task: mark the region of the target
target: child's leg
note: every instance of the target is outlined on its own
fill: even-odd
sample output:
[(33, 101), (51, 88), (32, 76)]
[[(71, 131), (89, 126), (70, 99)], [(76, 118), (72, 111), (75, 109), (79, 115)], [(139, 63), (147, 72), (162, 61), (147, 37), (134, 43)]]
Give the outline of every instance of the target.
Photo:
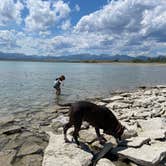
[(61, 89), (59, 88), (57, 89), (56, 90), (56, 95), (60, 95), (61, 93)]

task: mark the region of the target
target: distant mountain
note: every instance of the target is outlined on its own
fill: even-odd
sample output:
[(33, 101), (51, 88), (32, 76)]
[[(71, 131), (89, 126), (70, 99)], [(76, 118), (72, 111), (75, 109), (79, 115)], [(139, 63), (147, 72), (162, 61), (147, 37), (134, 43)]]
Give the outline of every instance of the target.
[(124, 61), (122, 62), (129, 61), (147, 61), (149, 59), (162, 59), (166, 58), (165, 56), (160, 56), (153, 58), (152, 57), (150, 58), (145, 56), (141, 56), (133, 57), (126, 55), (117, 55), (111, 56), (103, 54), (99, 55), (87, 54), (79, 54), (63, 56), (43, 56), (31, 55), (27, 55), (15, 53), (6, 53), (0, 52), (0, 60), (15, 60), (32, 61), (70, 61), (68, 62), (73, 61)]

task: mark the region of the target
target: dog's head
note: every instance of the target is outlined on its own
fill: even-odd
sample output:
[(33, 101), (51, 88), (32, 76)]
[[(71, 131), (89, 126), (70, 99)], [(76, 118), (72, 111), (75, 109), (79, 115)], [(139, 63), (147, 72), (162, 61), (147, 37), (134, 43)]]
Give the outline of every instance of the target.
[(108, 130), (110, 129), (104, 130), (104, 132), (105, 134), (112, 135), (117, 139), (121, 140), (121, 136), (123, 135), (125, 128), (125, 126), (124, 126), (119, 123), (117, 127), (113, 130)]

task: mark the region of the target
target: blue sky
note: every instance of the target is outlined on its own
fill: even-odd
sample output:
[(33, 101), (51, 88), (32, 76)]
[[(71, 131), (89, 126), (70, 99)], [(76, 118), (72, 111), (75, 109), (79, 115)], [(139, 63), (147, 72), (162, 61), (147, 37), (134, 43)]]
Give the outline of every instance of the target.
[(94, 1), (84, 0), (1, 0), (0, 7), (0, 52), (10, 52), (21, 53), (29, 55), (53, 55), (58, 56), (84, 53), (116, 55), (117, 54), (125, 54), (133, 56), (143, 55), (148, 56), (166, 55), (166, 1), (164, 0), (115, 0), (98, 0)]

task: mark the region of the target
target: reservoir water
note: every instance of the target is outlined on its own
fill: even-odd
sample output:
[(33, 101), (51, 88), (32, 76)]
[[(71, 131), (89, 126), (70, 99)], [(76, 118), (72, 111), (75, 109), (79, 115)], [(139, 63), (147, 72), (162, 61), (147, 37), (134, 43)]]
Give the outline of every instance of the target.
[(89, 63), (67, 63), (33, 62), (0, 61), (0, 113), (4, 113), (3, 114), (20, 111), (37, 110), (42, 109), (46, 107), (55, 105), (57, 99), (53, 87), (53, 83), (56, 77), (62, 74), (66, 75), (66, 79), (62, 88), (62, 94), (59, 98), (59, 101), (64, 103), (79, 100), (83, 100), (87, 98), (104, 97), (109, 96), (113, 91), (118, 90), (130, 90), (142, 85), (148, 86), (160, 84), (166, 84), (166, 65), (154, 64), (138, 64), (116, 63), (95, 63), (97, 64)]

